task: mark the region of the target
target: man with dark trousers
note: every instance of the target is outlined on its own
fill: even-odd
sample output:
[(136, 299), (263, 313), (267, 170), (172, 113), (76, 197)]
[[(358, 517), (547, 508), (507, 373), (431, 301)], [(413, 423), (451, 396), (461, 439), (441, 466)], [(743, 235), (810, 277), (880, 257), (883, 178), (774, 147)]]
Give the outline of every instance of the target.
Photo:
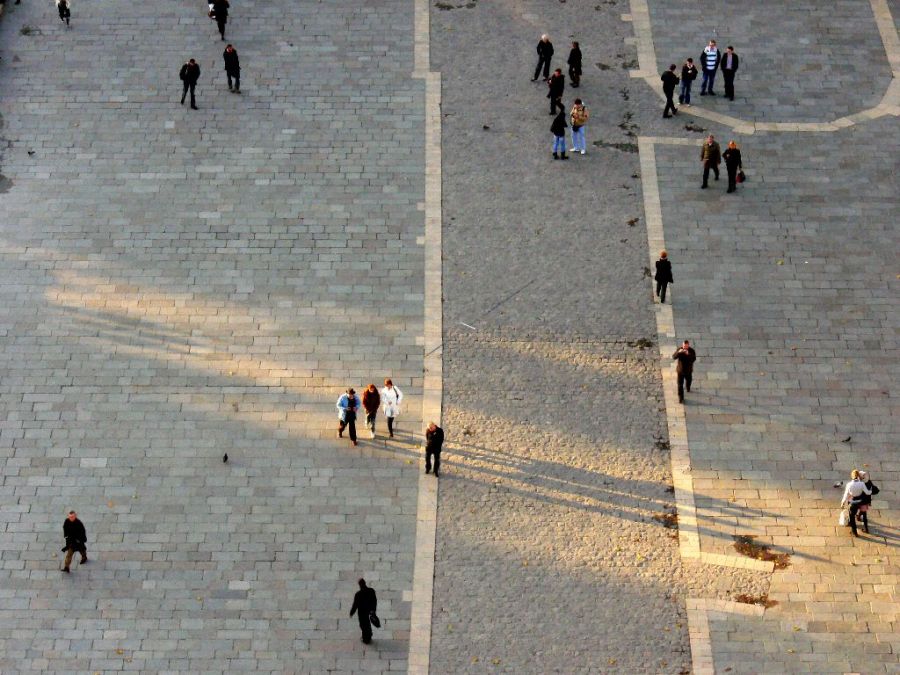
[(544, 34), (537, 45), (536, 50), (539, 58), (532, 80), (536, 82), (543, 68), (543, 78), (546, 82), (549, 78), (550, 67), (554, 49), (548, 35)]
[(673, 115), (677, 113), (673, 99), (675, 89), (680, 80), (675, 73), (677, 67), (675, 64), (671, 64), (668, 70), (661, 75), (662, 86), (666, 99), (666, 103), (663, 114), (664, 119), (671, 117), (669, 110)]
[(433, 457), (434, 476), (439, 478), (440, 459), (440, 455), (444, 438), (444, 431), (433, 422), (430, 423), (426, 430), (425, 462), (426, 462), (425, 470), (426, 474), (431, 472)]
[(562, 98), (565, 87), (565, 77), (562, 73), (561, 69), (556, 69), (548, 82), (548, 87), (549, 91), (547, 96), (550, 100), (550, 115), (556, 114), (557, 108), (561, 111), (565, 113), (565, 107), (562, 102)]
[(703, 180), (701, 188), (706, 189), (708, 186), (708, 181), (710, 170), (712, 170), (717, 181), (719, 180), (719, 166), (721, 162), (721, 152), (719, 144), (715, 141), (714, 136), (710, 134), (701, 149), (701, 162), (703, 166)]
[(70, 574), (70, 567), (75, 551), (79, 552), (81, 557), (81, 564), (87, 563), (86, 544), (87, 539), (85, 527), (82, 522), (78, 519), (75, 511), (70, 511), (66, 519), (63, 524), (63, 530), (66, 544), (62, 550), (66, 552), (64, 563), (63, 571)]
[[(223, 53), (223, 57), (228, 84), (229, 90), (235, 93), (240, 93), (240, 67), (238, 53), (231, 44), (228, 44)], [(232, 77), (234, 80), (234, 85), (232, 88)]]
[(191, 108), (197, 110), (195, 95), (195, 88), (200, 76), (201, 72), (199, 65), (193, 58), (182, 66), (179, 76), (183, 83), (183, 94), (181, 100), (183, 106), (188, 91), (190, 90)]
[(229, 9), (229, 4), (228, 0), (213, 0), (213, 13), (222, 41), (225, 41), (225, 27), (227, 22)]
[(725, 96), (734, 102), (734, 78), (739, 66), (739, 57), (734, 51), (733, 46), (728, 46), (725, 53), (722, 57), (721, 62), (721, 69), (723, 73)]
[(660, 254), (660, 259), (656, 261), (655, 265), (656, 269), (655, 277), (656, 285), (656, 294), (660, 299), (661, 304), (665, 302), (667, 287), (668, 283), (673, 283), (672, 268), (667, 256), (667, 251), (663, 250)]
[(673, 359), (678, 361), (676, 368), (678, 393), (679, 403), (684, 403), (684, 389), (690, 392), (692, 381), (692, 374), (694, 362), (696, 361), (696, 355), (695, 351), (690, 345), (689, 341), (685, 340), (682, 345), (673, 355)]
[(361, 639), (363, 643), (370, 644), (372, 639), (372, 634), (371, 615), (376, 612), (377, 606), (377, 598), (374, 590), (366, 585), (365, 579), (361, 578), (358, 581), (360, 590), (356, 592), (350, 612), (351, 618), (356, 612), (358, 615), (358, 621), (362, 634)]

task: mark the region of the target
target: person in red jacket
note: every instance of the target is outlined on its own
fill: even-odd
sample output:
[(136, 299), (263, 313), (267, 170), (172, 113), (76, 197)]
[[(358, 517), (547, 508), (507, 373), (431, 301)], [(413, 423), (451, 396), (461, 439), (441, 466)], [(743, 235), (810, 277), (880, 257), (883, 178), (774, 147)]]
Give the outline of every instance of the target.
[(366, 425), (370, 432), (371, 437), (373, 440), (376, 436), (375, 428), (377, 415), (381, 401), (381, 398), (376, 386), (370, 383), (367, 387), (362, 396), (362, 404), (366, 414)]

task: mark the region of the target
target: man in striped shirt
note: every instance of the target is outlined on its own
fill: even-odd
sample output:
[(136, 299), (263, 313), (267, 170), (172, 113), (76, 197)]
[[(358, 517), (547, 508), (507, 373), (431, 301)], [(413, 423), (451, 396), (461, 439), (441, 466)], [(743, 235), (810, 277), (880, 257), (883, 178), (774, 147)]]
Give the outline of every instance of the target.
[(713, 89), (716, 72), (720, 65), (721, 59), (721, 53), (718, 51), (715, 40), (710, 40), (708, 45), (703, 51), (700, 57), (700, 64), (702, 69), (701, 96), (710, 95), (716, 95)]

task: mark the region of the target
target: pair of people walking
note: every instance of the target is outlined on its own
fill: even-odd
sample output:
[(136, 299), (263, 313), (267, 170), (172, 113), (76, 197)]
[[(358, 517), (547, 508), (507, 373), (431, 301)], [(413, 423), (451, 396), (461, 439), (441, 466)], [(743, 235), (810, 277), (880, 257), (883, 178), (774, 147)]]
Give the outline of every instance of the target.
[[(192, 57), (180, 68), (179, 77), (183, 84), (183, 91), (181, 99), (182, 106), (189, 92), (190, 94), (190, 105), (192, 110), (197, 110), (195, 90), (201, 74), (200, 65)], [(229, 91), (240, 94), (240, 64), (237, 50), (229, 43), (223, 53), (225, 68)]]
[(741, 152), (734, 140), (730, 141), (725, 152), (721, 152), (719, 144), (711, 133), (701, 147), (700, 160), (703, 167), (703, 178), (701, 188), (704, 189), (708, 188), (708, 180), (710, 171), (714, 173), (715, 181), (719, 180), (719, 169), (722, 159), (725, 160), (728, 179), (728, 193), (735, 192), (738, 181), (744, 179)]
[(851, 528), (852, 535), (858, 538), (857, 521), (862, 521), (865, 533), (869, 532), (867, 513), (872, 502), (872, 496), (877, 495), (880, 490), (870, 479), (867, 472), (854, 469), (851, 473), (851, 479), (847, 484), (841, 502), (841, 511), (845, 506), (849, 506), (849, 511), (847, 523)]
[(358, 445), (357, 438), (356, 421), (359, 410), (364, 408), (366, 415), (366, 425), (370, 432), (371, 439), (376, 437), (376, 418), (380, 406), (386, 418), (390, 438), (394, 437), (394, 426), (396, 417), (399, 416), (403, 395), (401, 391), (393, 385), (392, 380), (388, 378), (384, 382), (384, 387), (379, 391), (374, 384), (369, 384), (363, 394), (362, 400), (351, 387), (339, 397), (336, 406), (338, 411), (339, 423), (338, 435), (341, 439), (345, 430), (349, 430), (349, 436), (353, 445)]

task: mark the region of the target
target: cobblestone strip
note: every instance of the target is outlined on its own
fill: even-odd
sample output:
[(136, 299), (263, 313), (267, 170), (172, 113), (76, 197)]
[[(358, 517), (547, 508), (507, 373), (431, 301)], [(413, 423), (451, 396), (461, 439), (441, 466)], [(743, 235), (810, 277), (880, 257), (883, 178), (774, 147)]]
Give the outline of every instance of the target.
[[(441, 127), (440, 108), (441, 86), (440, 73), (430, 72), (430, 14), (427, 0), (415, 0), (414, 28), (415, 38), (414, 48), (415, 60), (413, 76), (425, 80), (425, 228), (424, 245), (425, 249), (424, 364), (422, 423), (435, 422), (441, 424), (442, 374), (442, 292)], [(409, 673), (426, 675), (429, 671), (432, 621), (437, 512), (438, 481), (419, 470), (414, 568), (408, 668)]]
[[(681, 111), (731, 128), (739, 134), (749, 135), (757, 131), (790, 132), (831, 132), (888, 115), (900, 116), (900, 42), (895, 23), (887, 0), (870, 0), (873, 15), (894, 77), (878, 105), (828, 122), (755, 122), (696, 106), (682, 106)], [(630, 71), (631, 78), (643, 79), (660, 100), (665, 100), (659, 81), (658, 65), (648, 0), (630, 0), (630, 13), (621, 15), (622, 20), (633, 24), (635, 36), (633, 42), (637, 50), (639, 69)]]

